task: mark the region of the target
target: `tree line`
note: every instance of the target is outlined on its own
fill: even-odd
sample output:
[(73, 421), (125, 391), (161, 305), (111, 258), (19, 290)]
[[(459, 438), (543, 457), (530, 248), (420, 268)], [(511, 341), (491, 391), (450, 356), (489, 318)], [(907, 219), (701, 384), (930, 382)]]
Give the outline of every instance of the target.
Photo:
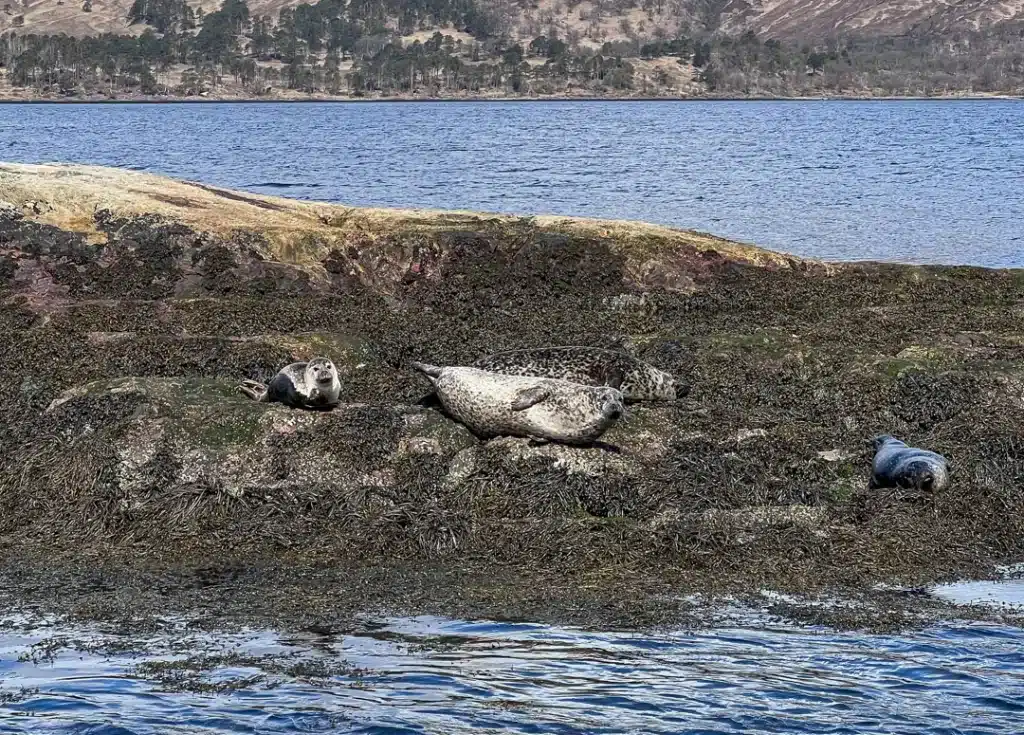
[[(281, 10), (277, 19), (251, 13), (246, 0), (225, 0), (217, 11), (206, 13), (182, 0), (133, 0), (126, 22), (148, 25), (139, 35), (106, 34), (89, 38), (9, 32), (0, 37), (0, 63), (12, 85), (51, 95), (193, 95), (216, 92), (230, 80), (247, 95), (258, 96), (283, 88), (306, 94), (392, 95), (399, 94), (444, 95), (495, 91), (505, 94), (554, 94), (578, 87), (597, 94), (636, 91), (639, 62), (669, 58), (711, 95), (788, 95), (833, 93), (928, 94), (958, 92), (1012, 92), (1024, 90), (1024, 26), (1003, 26), (983, 32), (941, 37), (913, 36), (879, 39), (839, 38), (813, 45), (764, 40), (749, 32), (739, 37), (703, 32), (671, 39), (628, 38), (591, 49), (549, 32), (523, 44), (507, 36), (507, 18), (473, 0), (324, 0)], [(437, 32), (421, 41), (403, 43), (399, 37), (440, 26), (456, 28), (458, 37)], [(660, 66), (655, 84), (666, 85), (670, 75)]]
[(934, 95), (964, 92), (1021, 94), (1024, 90), (1024, 24), (938, 37), (913, 35), (895, 37), (834, 39), (815, 46), (784, 44), (774, 40), (762, 41), (750, 33), (738, 38), (722, 38), (701, 50), (700, 78), (710, 91), (742, 95), (804, 95), (858, 93), (889, 95)]

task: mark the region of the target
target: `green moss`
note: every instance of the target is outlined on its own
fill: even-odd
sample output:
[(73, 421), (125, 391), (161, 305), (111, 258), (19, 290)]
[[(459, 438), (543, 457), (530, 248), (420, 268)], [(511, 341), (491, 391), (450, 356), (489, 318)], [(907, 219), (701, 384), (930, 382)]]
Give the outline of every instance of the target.
[(718, 333), (709, 337), (707, 341), (707, 349), (720, 353), (729, 353), (740, 351), (753, 353), (770, 358), (782, 357), (798, 349), (803, 350), (808, 349), (797, 338), (787, 332), (779, 330), (759, 330), (753, 333)]
[(189, 378), (191, 379), (158, 381), (159, 393), (155, 397), (161, 404), (161, 414), (169, 419), (169, 429), (172, 434), (182, 434), (188, 437), (189, 443), (204, 448), (219, 448), (231, 445), (251, 444), (259, 440), (263, 433), (261, 419), (266, 409), (265, 404), (257, 404), (239, 393), (236, 382), (226, 380)]
[(105, 380), (92, 381), (72, 389), (68, 392), (76, 397), (131, 393), (138, 394), (162, 403), (179, 404), (202, 404), (229, 399), (241, 402), (245, 399), (239, 394), (236, 383), (226, 380), (189, 377), (174, 378), (126, 376)]
[(910, 370), (926, 370), (933, 371), (951, 362), (939, 349), (915, 346), (900, 352), (897, 356), (878, 360), (874, 364), (876, 369), (886, 376), (892, 379), (898, 378)]
[(262, 411), (254, 405), (255, 410), (242, 407), (220, 407), (216, 410), (197, 410), (189, 411), (179, 417), (175, 425), (171, 427), (172, 433), (176, 431), (188, 435), (189, 443), (204, 449), (219, 449), (233, 445), (251, 446), (260, 440), (265, 432), (261, 422)]
[(205, 405), (226, 400), (241, 404), (249, 403), (249, 400), (240, 394), (237, 388), (237, 382), (227, 380), (211, 379), (186, 378), (170, 380), (162, 386), (160, 397), (172, 400), (176, 394), (180, 394), (183, 401), (189, 404)]
[(69, 391), (71, 399), (117, 394), (133, 394), (141, 396), (156, 409), (156, 415), (166, 419), (166, 425), (171, 433), (189, 436), (190, 443), (205, 447), (217, 448), (234, 444), (249, 444), (259, 440), (262, 434), (261, 418), (266, 407), (249, 400), (238, 392), (236, 383), (227, 380), (191, 378), (124, 377), (105, 381), (94, 381)]
[(861, 478), (855, 477), (851, 471), (849, 476), (838, 479), (834, 484), (830, 485), (824, 494), (824, 498), (829, 502), (836, 503), (844, 503), (848, 502), (855, 492), (862, 487), (865, 483)]

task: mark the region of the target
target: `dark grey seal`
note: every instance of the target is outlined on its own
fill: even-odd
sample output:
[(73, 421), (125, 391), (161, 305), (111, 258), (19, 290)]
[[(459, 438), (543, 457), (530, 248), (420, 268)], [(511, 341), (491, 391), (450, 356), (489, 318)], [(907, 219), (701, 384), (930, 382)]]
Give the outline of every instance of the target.
[(335, 365), (328, 358), (318, 357), (306, 362), (292, 363), (284, 368), (267, 384), (249, 380), (243, 381), (239, 388), (242, 393), (258, 402), (277, 402), (296, 408), (319, 409), (330, 408), (338, 403), (341, 385)]
[(912, 447), (888, 434), (872, 439), (875, 454), (869, 488), (873, 489), (889, 487), (895, 487), (928, 491), (940, 491), (948, 486), (949, 468), (947, 460), (940, 454), (927, 450)]
[(622, 380), (618, 386), (627, 402), (658, 400), (673, 400), (688, 395), (690, 387), (670, 374), (625, 353), (608, 349), (578, 346), (561, 346), (511, 350), (496, 353), (473, 362), (472, 367), (503, 374), (560, 379), (591, 386), (614, 385), (616, 380)]
[(622, 394), (617, 388), (606, 386), (589, 386), (558, 379), (508, 375), (469, 367), (440, 367), (412, 361), (411, 366), (429, 378), (445, 411), (479, 437), (517, 436), (576, 445), (592, 444), (623, 415), (624, 411)]

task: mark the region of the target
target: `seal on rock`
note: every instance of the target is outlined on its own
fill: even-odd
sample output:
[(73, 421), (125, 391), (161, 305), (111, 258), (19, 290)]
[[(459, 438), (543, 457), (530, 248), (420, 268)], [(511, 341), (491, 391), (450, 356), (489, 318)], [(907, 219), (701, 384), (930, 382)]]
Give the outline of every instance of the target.
[(277, 402), (296, 408), (322, 409), (332, 407), (338, 403), (341, 386), (336, 368), (332, 361), (323, 357), (318, 357), (306, 362), (298, 362), (290, 364), (284, 368), (267, 384), (249, 380), (243, 381), (239, 387), (241, 392), (257, 402)]
[(477, 360), (472, 367), (502, 374), (560, 379), (591, 386), (611, 385), (613, 379), (621, 376), (620, 389), (626, 402), (672, 400), (684, 397), (689, 393), (690, 387), (670, 374), (625, 353), (608, 349), (579, 346), (564, 346), (521, 349), (500, 352)]
[(873, 438), (872, 443), (875, 450), (871, 478), (869, 482), (869, 489), (893, 487), (930, 491), (941, 491), (948, 485), (949, 469), (947, 461), (942, 455), (931, 451), (913, 447), (889, 435), (884, 435)]
[(411, 366), (429, 377), (444, 411), (479, 437), (518, 436), (573, 445), (591, 445), (624, 414), (622, 393), (616, 387), (582, 385), (565, 380), (501, 374), (472, 367), (440, 367), (413, 361)]

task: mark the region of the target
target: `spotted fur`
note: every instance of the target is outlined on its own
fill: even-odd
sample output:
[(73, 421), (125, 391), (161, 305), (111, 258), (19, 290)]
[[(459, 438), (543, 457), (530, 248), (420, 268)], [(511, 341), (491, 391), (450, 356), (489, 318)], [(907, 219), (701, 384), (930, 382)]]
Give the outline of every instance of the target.
[(267, 384), (249, 380), (243, 381), (239, 388), (242, 393), (259, 402), (277, 402), (296, 408), (319, 409), (332, 407), (338, 403), (341, 386), (336, 367), (328, 358), (317, 357), (307, 362), (292, 363), (284, 368)]
[(573, 445), (585, 445), (593, 443), (620, 418), (624, 411), (622, 395), (618, 389), (606, 386), (586, 386), (564, 380), (500, 374), (470, 367), (438, 367), (413, 361), (412, 366), (427, 376), (433, 384), (438, 398), (447, 413), (482, 438), (501, 436), (521, 436)]
[(564, 346), (513, 350), (500, 352), (477, 360), (472, 367), (508, 375), (554, 378), (591, 386), (609, 386), (619, 388), (627, 402), (658, 400), (674, 400), (689, 394), (689, 386), (670, 374), (622, 352), (599, 348), (575, 346)]
[(873, 439), (875, 451), (872, 475), (869, 488), (897, 487), (927, 491), (941, 491), (949, 485), (949, 466), (947, 460), (941, 455), (931, 451), (912, 447), (888, 434)]

